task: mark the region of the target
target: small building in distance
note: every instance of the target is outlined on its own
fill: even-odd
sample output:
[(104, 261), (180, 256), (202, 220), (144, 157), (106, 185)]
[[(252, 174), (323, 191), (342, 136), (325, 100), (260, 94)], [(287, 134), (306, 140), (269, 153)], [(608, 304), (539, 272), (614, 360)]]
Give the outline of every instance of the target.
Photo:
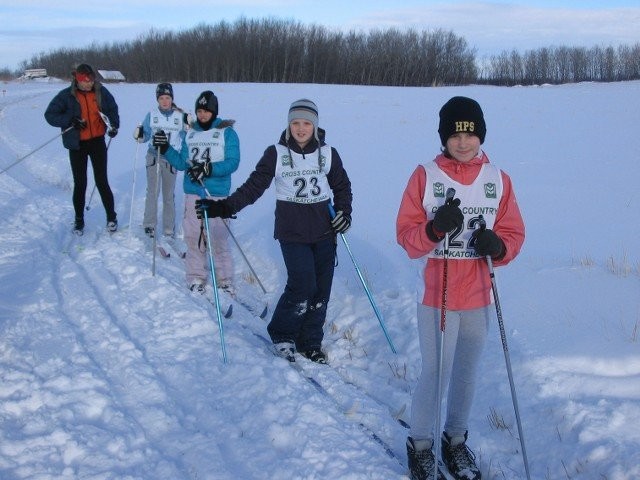
[(127, 80), (124, 76), (120, 71), (102, 70), (99, 69), (98, 72), (104, 82), (124, 82)]
[(44, 78), (48, 76), (46, 69), (42, 68), (37, 68), (39, 69), (25, 69), (25, 70), (21, 78), (23, 79), (27, 79)]

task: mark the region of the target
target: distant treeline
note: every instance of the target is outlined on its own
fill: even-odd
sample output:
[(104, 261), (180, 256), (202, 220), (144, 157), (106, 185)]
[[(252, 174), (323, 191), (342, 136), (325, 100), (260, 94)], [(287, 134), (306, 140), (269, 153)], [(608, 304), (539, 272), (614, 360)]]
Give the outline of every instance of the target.
[(534, 50), (521, 54), (514, 50), (490, 58), (484, 67), (479, 80), (494, 85), (527, 85), (547, 83), (558, 84), (588, 81), (608, 82), (640, 79), (640, 42), (632, 46), (621, 46), (616, 49), (612, 47), (557, 47)]
[(230, 82), (297, 83), (408, 86), (460, 85), (474, 83), (507, 85), (575, 82), (580, 81), (612, 81), (640, 79), (640, 42), (633, 47), (545, 48), (521, 54), (513, 51), (490, 57), (478, 63), (475, 50), (469, 47), (465, 39), (449, 31), (437, 30), (430, 32), (393, 29), (343, 33), (316, 25), (306, 26), (295, 21), (274, 19), (253, 20), (242, 18), (232, 23), (222, 21), (214, 25), (200, 24), (191, 29), (178, 32), (154, 31), (132, 41), (100, 45), (95, 43), (80, 49), (62, 49), (36, 55), (22, 64), (23, 68), (46, 68), (50, 76), (69, 78), (72, 64), (84, 61), (104, 70), (120, 70), (129, 82)]

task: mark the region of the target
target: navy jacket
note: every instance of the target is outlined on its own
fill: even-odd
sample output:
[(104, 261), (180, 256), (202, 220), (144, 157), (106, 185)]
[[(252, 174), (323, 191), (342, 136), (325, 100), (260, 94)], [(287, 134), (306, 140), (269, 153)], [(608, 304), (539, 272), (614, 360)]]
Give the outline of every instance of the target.
[[(275, 214), (274, 237), (281, 241), (308, 243), (314, 243), (334, 234), (330, 224), (331, 220), (327, 202), (304, 204), (276, 200)], [(277, 152), (275, 145), (271, 145), (266, 149), (254, 170), (244, 184), (239, 187), (227, 200), (233, 212), (237, 212), (246, 206), (255, 202), (269, 187), (275, 175), (276, 170)], [(332, 161), (330, 170), (327, 174), (327, 179), (332, 192), (335, 210), (343, 212), (350, 215), (352, 211), (352, 197), (351, 184), (338, 152), (332, 147)], [(324, 130), (319, 129), (320, 143), (314, 139), (302, 150), (293, 139), (286, 140), (286, 131), (282, 133), (278, 144), (288, 146), (293, 151), (306, 155), (317, 155), (316, 151), (320, 145), (325, 145), (324, 138)]]
[[(60, 91), (52, 100), (46, 110), (44, 116), (47, 122), (54, 127), (59, 127), (62, 131), (71, 126), (72, 118), (81, 116), (81, 108), (76, 96), (76, 85), (74, 80), (70, 86)], [(97, 80), (94, 84), (94, 88), (96, 95), (96, 99), (102, 113), (108, 117), (111, 127), (118, 129), (120, 125), (119, 120), (118, 107), (114, 98), (110, 92), (100, 83)], [(77, 129), (72, 129), (62, 135), (63, 146), (70, 150), (79, 150), (80, 134)]]

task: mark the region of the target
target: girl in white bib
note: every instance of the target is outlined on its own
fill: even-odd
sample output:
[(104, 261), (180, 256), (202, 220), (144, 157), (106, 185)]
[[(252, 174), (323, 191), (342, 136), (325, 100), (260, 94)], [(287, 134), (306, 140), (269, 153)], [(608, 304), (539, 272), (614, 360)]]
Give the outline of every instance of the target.
[[(487, 156), (480, 148), (485, 139), (486, 127), (482, 109), (476, 101), (465, 97), (453, 97), (440, 110), (439, 131), (443, 151), (434, 160), (416, 168), (405, 189), (396, 222), (397, 240), (410, 258), (418, 260), (419, 270), (417, 285), (417, 321), (422, 360), (422, 371), (412, 399), (410, 435), (407, 440), (408, 461), (412, 479), (433, 479), (435, 470), (434, 441), (441, 442), (441, 458), (455, 479), (479, 480), (481, 476), (473, 455), (467, 445), (468, 425), (479, 362), (484, 345), (491, 311), (491, 284), (485, 256), (491, 256), (495, 266), (507, 264), (517, 256), (524, 241), (524, 226), (509, 176), (491, 164)], [(439, 373), (443, 373), (442, 393), (447, 392), (444, 431), (433, 432), (440, 401), (437, 397)], [(448, 255), (445, 260), (443, 243), (447, 233), (449, 241)], [(455, 198), (446, 198), (449, 189), (455, 189)], [(444, 349), (441, 357), (440, 348), (442, 334)], [(481, 219), (486, 223), (486, 228), (480, 230)], [(446, 319), (443, 331), (441, 323), (442, 318)]]

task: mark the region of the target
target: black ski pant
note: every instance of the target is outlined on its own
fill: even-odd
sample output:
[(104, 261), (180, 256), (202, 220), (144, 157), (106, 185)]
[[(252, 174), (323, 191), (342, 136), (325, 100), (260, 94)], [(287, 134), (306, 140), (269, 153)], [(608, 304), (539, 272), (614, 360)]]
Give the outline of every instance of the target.
[(104, 137), (98, 137), (84, 141), (80, 141), (80, 148), (77, 150), (69, 150), (69, 156), (74, 183), (73, 194), (73, 202), (76, 219), (84, 218), (85, 201), (87, 186), (87, 168), (88, 160), (90, 157), (94, 176), (95, 184), (101, 198), (106, 214), (107, 222), (116, 220), (116, 213), (114, 209), (114, 198), (108, 182), (107, 173), (107, 149)]

